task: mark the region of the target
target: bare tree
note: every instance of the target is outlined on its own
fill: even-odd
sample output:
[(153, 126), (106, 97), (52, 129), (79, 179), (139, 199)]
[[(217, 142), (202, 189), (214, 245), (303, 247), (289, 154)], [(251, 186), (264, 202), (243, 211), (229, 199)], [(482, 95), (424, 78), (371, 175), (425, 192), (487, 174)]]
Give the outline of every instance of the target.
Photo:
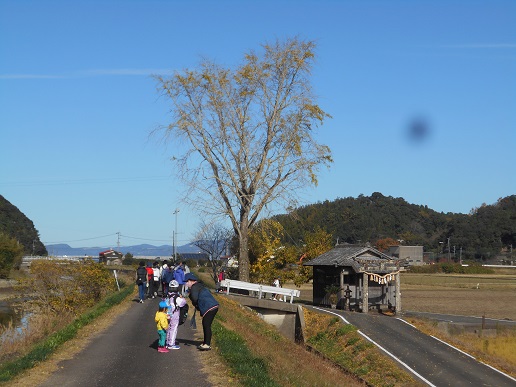
[(216, 261), (222, 254), (226, 252), (229, 245), (234, 234), (230, 228), (226, 228), (216, 223), (208, 223), (203, 221), (200, 226), (198, 231), (195, 236), (196, 240), (192, 243), (208, 254), (210, 264), (212, 268), (212, 273), (215, 284), (218, 282), (217, 270), (218, 266)]
[(249, 277), (248, 232), (264, 209), (272, 203), (288, 206), (297, 204), (298, 190), (317, 183), (317, 171), (321, 165), (328, 165), (332, 162), (330, 147), (315, 142), (313, 130), (329, 116), (317, 104), (309, 81), (315, 56), (315, 43), (294, 38), (263, 45), (261, 55), (251, 51), (245, 55), (243, 64), (234, 69), (224, 67), (207, 60), (202, 61), (199, 69), (182, 71), (170, 77), (156, 76), (159, 91), (171, 101), (172, 122), (164, 129), (165, 139), (172, 138), (178, 141), (175, 149), (185, 151), (175, 156), (178, 174), (189, 188), (185, 201), (207, 214), (229, 217), (235, 234), (239, 241), (239, 279), (247, 281)]

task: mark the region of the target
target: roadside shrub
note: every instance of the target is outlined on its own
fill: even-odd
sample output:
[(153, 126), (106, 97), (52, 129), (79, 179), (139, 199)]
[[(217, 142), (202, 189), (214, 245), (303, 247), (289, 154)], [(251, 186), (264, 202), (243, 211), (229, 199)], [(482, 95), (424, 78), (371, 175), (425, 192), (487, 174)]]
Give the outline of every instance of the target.
[(412, 273), (431, 274), (435, 273), (456, 274), (494, 274), (494, 269), (484, 267), (480, 265), (475, 265), (463, 266), (459, 264), (447, 263), (439, 263), (441, 264), (418, 266), (413, 266), (408, 269), (408, 272)]
[(56, 260), (38, 260), (31, 263), (31, 276), (27, 283), (28, 295), (34, 297), (36, 302), (44, 306), (49, 306), (54, 313), (71, 313), (76, 315), (86, 308), (92, 306), (108, 293), (114, 290), (117, 285), (104, 265), (90, 261), (84, 263)]
[(19, 266), (23, 252), (23, 248), (21, 244), (19, 244), (17, 240), (8, 236), (8, 235), (0, 232), (0, 279), (7, 279), (11, 270), (15, 266)]

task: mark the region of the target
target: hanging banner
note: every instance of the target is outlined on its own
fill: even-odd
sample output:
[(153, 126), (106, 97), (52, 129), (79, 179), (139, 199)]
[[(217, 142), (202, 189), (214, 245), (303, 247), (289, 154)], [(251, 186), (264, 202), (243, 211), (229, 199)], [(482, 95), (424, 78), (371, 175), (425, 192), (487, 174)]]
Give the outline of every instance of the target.
[(374, 273), (364, 272), (365, 274), (369, 276), (369, 280), (373, 282), (376, 282), (380, 284), (387, 284), (392, 281), (396, 279), (396, 275), (398, 275), (400, 271), (396, 271), (396, 272), (391, 273), (383, 275), (384, 276)]

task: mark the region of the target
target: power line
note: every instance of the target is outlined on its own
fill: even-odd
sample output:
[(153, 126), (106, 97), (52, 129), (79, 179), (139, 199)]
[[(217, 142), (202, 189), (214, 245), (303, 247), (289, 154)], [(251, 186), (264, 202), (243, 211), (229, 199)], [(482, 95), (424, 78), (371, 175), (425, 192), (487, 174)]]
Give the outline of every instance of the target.
[(113, 233), (115, 234), (110, 234), (102, 236), (97, 237), (85, 238), (81, 239), (64, 241), (48, 242), (43, 242), (45, 245), (48, 244), (70, 243), (75, 242), (90, 240), (99, 239), (111, 236), (117, 235), (117, 233)]
[(123, 237), (131, 239), (143, 240), (148, 241), (165, 242), (170, 242), (170, 239), (164, 240), (152, 239), (136, 237), (129, 236), (122, 234), (121, 237)]
[[(49, 242), (41, 242), (46, 245), (53, 244), (66, 243), (70, 243), (91, 240), (100, 239), (117, 235), (118, 237), (118, 244), (119, 242), (121, 237), (125, 238), (145, 241), (160, 242), (171, 242), (171, 238), (165, 240), (161, 239), (156, 239), (137, 237), (125, 235), (120, 233), (121, 232), (117, 232), (115, 233), (102, 236), (87, 238), (78, 239), (74, 240), (61, 241)], [(188, 240), (182, 240), (182, 242), (191, 242)]]

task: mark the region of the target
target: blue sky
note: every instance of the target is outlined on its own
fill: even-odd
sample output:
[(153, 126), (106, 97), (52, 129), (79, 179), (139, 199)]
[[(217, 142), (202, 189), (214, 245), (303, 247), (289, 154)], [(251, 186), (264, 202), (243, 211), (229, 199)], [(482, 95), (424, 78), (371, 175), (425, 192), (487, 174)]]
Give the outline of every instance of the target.
[(33, 221), (45, 244), (65, 242), (74, 247), (116, 246), (119, 231), (121, 246), (141, 243), (170, 244), (175, 226), (174, 209), (178, 208), (178, 244), (190, 243), (200, 223), (195, 210), (181, 203), (182, 186), (175, 178), (172, 164), (168, 161), (174, 149), (148, 136), (153, 129), (167, 123), (168, 101), (159, 98), (152, 75), (196, 67), (203, 56), (225, 65), (238, 65), (244, 53), (274, 39), (296, 36), (318, 42), (317, 57), (312, 82), (322, 108), (334, 117), (319, 129), (318, 140), (332, 148), (334, 159), (333, 167), (321, 170), (318, 187), (300, 193), (303, 204), (378, 192), (444, 212), (467, 213), (474, 207), (494, 203), (501, 197), (516, 194), (516, 1), (484, 1), (225, 1), (52, 1), (0, 0), (0, 193)]

